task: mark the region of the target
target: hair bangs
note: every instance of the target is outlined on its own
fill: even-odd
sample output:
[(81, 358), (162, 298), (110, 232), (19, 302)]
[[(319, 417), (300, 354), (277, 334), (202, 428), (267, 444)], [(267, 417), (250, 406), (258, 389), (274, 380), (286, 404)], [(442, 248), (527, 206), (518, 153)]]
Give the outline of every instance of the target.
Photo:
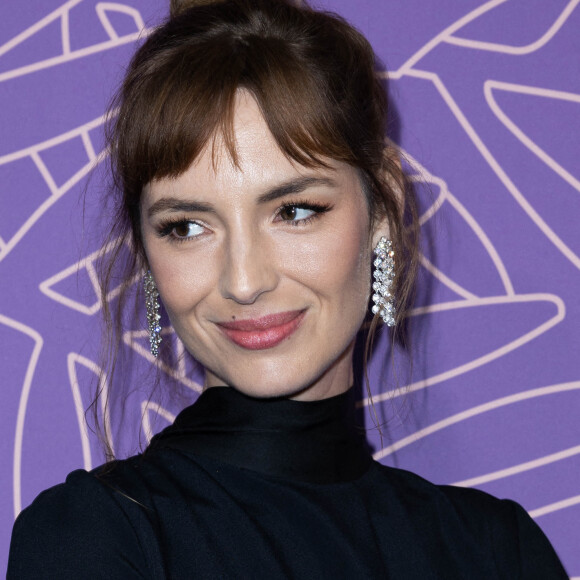
[(334, 118), (322, 83), (302, 64), (297, 56), (288, 51), (288, 44), (279, 42), (276, 38), (256, 38), (255, 42), (247, 46), (247, 60), (242, 83), (253, 95), (275, 140), (282, 151), (287, 157), (305, 166), (327, 166), (326, 160), (331, 159), (353, 163), (351, 151), (337, 127), (339, 126), (338, 119)]
[(283, 153), (293, 161), (306, 166), (326, 166), (329, 158), (354, 164), (350, 148), (337, 128), (341, 126), (340, 120), (333, 118), (322, 84), (311, 74), (305, 74), (305, 68), (287, 46), (274, 37), (264, 38), (256, 35), (240, 39), (211, 39), (211, 50), (181, 50), (166, 56), (164, 63), (155, 63), (153, 76), (142, 75), (137, 86), (125, 85), (125, 94), (116, 129), (118, 161), (123, 168), (133, 168), (125, 176), (132, 175), (136, 183), (122, 183), (123, 189), (136, 192), (152, 180), (180, 176), (207, 147), (211, 147), (214, 166), (222, 152), (216, 147), (218, 135), (232, 161), (238, 165), (233, 124), (238, 90), (247, 90), (256, 100), (274, 138)]

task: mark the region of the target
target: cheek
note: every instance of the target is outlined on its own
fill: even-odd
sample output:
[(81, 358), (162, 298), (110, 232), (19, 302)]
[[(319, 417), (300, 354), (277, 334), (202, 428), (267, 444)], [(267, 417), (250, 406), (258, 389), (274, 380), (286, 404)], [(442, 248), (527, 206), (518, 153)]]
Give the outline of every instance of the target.
[(366, 223), (353, 225), (352, 221), (339, 227), (333, 228), (310, 242), (293, 244), (291, 250), (286, 250), (286, 271), (290, 276), (301, 277), (300, 281), (308, 286), (320, 296), (329, 300), (342, 302), (342, 307), (357, 310), (366, 308), (370, 290), (370, 259)]
[(213, 286), (214, 275), (211, 266), (212, 262), (198, 256), (194, 258), (184, 247), (184, 250), (167, 252), (161, 251), (151, 252), (148, 257), (151, 270), (156, 281), (162, 302), (170, 317), (174, 323), (175, 316), (190, 309), (206, 295)]

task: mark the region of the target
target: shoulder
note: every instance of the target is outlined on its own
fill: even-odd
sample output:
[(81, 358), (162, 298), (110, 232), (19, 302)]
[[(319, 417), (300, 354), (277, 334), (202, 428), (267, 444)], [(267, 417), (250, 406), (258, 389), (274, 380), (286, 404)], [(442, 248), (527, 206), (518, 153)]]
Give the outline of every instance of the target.
[(487, 534), (491, 526), (510, 531), (516, 523), (517, 515), (522, 508), (514, 502), (507, 500), (501, 500), (480, 490), (435, 484), (414, 473), (400, 469), (379, 465), (378, 469), (381, 475), (381, 480), (386, 480), (397, 504), (408, 514), (416, 514), (453, 529), (458, 529), (481, 536)]
[(451, 543), (470, 539), (481, 548), (483, 553), (494, 559), (498, 569), (518, 571), (523, 578), (568, 578), (552, 546), (542, 531), (521, 505), (509, 499), (500, 499), (477, 489), (434, 484), (411, 472), (390, 467), (380, 466), (381, 474), (389, 480), (389, 485), (407, 514), (416, 514), (426, 528), (435, 529), (442, 535), (447, 535)]
[(390, 468), (390, 477), (397, 482), (401, 489), (406, 489), (425, 498), (437, 512), (443, 514), (454, 515), (464, 522), (487, 523), (492, 520), (508, 526), (514, 521), (514, 510), (524, 510), (519, 505), (510, 500), (503, 500), (477, 489), (435, 484), (413, 473), (403, 470)]
[(23, 510), (17, 519), (17, 523), (28, 520), (45, 521), (58, 514), (59, 528), (63, 523), (76, 524), (88, 527), (95, 521), (106, 522), (106, 515), (112, 513), (117, 516), (127, 511), (127, 503), (123, 500), (133, 500), (133, 503), (141, 503), (133, 498), (130, 494), (142, 495), (137, 474), (138, 467), (140, 463), (140, 455), (120, 461), (115, 461), (98, 467), (89, 472), (82, 469), (75, 470), (68, 475), (64, 483), (52, 487), (40, 493), (28, 508)]
[(104, 570), (114, 571), (108, 578), (145, 578), (145, 571), (141, 568), (146, 561), (139, 527), (139, 518), (135, 518), (135, 507), (142, 510), (122, 487), (115, 486), (120, 477), (129, 482), (133, 460), (123, 462), (108, 475), (101, 477), (100, 473), (108, 473), (104, 466), (92, 472), (77, 470), (68, 475), (65, 482), (43, 491), (17, 518), (13, 528), (7, 577), (20, 579), (44, 577), (75, 578), (100, 578)]
[(455, 512), (459, 515), (487, 515), (492, 514), (498, 517), (510, 519), (513, 507), (519, 505), (509, 500), (502, 500), (478, 489), (435, 484), (412, 472), (379, 464), (375, 464), (383, 478), (387, 478), (389, 486), (402, 502), (406, 500), (416, 503), (424, 503), (437, 511)]

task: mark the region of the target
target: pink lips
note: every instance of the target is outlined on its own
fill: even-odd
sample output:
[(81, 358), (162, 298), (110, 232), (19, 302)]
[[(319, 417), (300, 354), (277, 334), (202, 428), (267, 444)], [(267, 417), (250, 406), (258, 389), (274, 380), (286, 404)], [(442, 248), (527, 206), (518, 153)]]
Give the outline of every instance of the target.
[(298, 310), (269, 315), (256, 319), (251, 319), (219, 323), (218, 325), (223, 332), (231, 341), (240, 346), (249, 350), (257, 350), (273, 348), (294, 333), (304, 317), (305, 310)]

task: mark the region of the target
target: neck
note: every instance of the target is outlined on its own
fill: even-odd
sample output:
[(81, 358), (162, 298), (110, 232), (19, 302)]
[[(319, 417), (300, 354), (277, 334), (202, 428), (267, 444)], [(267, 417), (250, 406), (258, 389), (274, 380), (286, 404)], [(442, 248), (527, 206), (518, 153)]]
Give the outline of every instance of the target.
[(361, 476), (370, 464), (370, 457), (362, 430), (354, 426), (354, 394), (352, 389), (333, 397), (310, 402), (279, 398), (267, 399), (250, 397), (232, 388), (216, 387), (205, 391), (194, 405), (186, 409), (179, 415), (174, 424), (153, 439), (149, 448), (170, 447), (178, 449), (190, 455), (208, 457), (233, 466), (251, 470), (267, 475), (312, 483), (330, 483), (353, 480)]

